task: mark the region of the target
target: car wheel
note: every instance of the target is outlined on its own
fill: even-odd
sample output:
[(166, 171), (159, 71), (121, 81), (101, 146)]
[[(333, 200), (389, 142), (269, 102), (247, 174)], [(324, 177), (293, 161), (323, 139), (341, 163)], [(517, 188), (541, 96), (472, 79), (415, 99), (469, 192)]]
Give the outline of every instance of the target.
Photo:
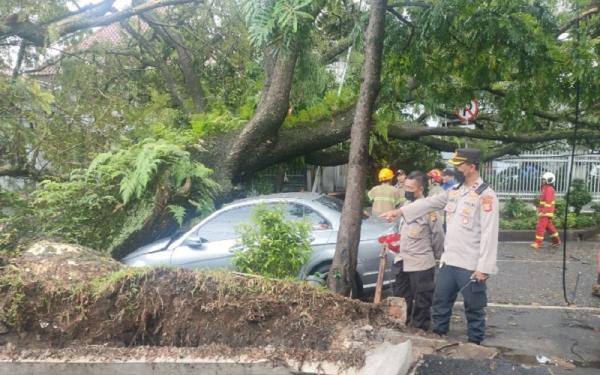
[[(331, 263), (323, 263), (312, 270), (309, 275), (309, 278), (319, 280), (319, 284), (326, 287), (327, 285), (327, 278), (331, 267)], [(360, 298), (362, 295), (362, 284), (359, 277), (358, 273), (355, 273), (355, 276), (352, 281), (352, 298)]]

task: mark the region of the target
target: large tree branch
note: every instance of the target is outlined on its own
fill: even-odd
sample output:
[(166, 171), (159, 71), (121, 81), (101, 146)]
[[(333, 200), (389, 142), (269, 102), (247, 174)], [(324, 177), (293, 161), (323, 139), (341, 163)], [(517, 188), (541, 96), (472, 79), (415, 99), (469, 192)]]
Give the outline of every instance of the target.
[(346, 164), (348, 161), (348, 150), (336, 149), (328, 149), (325, 150), (314, 152), (305, 156), (305, 162), (312, 165), (325, 166), (334, 166)]
[(387, 11), (391, 13), (397, 19), (401, 22), (405, 24), (413, 29), (415, 28), (415, 25), (403, 16), (395, 9), (392, 7), (388, 7)]
[(206, 107), (205, 95), (202, 89), (200, 81), (194, 71), (193, 64), (193, 59), (191, 53), (185, 45), (184, 38), (175, 30), (161, 24), (156, 16), (147, 13), (141, 16), (157, 33), (167, 44), (176, 50), (179, 60), (179, 66), (183, 75), (185, 85), (194, 105), (194, 110), (199, 113), (205, 111)]
[[(37, 24), (27, 20), (21, 20), (18, 15), (14, 14), (6, 17), (0, 21), (0, 40), (12, 36), (17, 36), (30, 42), (35, 45), (40, 46), (46, 45), (50, 38), (50, 34), (56, 38), (82, 30), (100, 26), (105, 26), (157, 8), (168, 6), (202, 1), (200, 0), (149, 0), (149, 1), (127, 9), (110, 14), (97, 17), (90, 17), (86, 12), (79, 14), (69, 16), (51, 24)], [(91, 11), (95, 13), (99, 10), (95, 9)]]
[[(354, 107), (353, 106), (311, 124), (300, 124), (292, 129), (282, 129), (272, 142), (256, 148), (252, 155), (247, 155), (245, 171), (249, 173), (263, 169), (271, 165), (319, 152), (349, 139)], [(439, 151), (454, 151), (458, 145), (453, 142), (444, 140), (439, 136), (450, 136), (474, 139), (482, 139), (502, 142), (501, 148), (496, 148), (485, 155), (484, 158), (494, 158), (499, 156), (516, 152), (519, 144), (533, 144), (572, 138), (573, 130), (568, 128), (525, 133), (509, 132), (504, 133), (485, 130), (450, 127), (426, 127), (416, 122), (396, 123), (388, 128), (388, 136), (393, 139), (417, 141)], [(600, 126), (597, 130), (585, 129), (580, 130), (581, 137), (593, 140), (600, 140)], [(323, 153), (311, 157), (313, 161), (318, 157), (322, 159)]]
[(22, 39), (17, 56), (17, 60), (13, 69), (12, 76), (12, 78), (17, 78), (19, 75), (21, 71), (21, 67), (26, 53), (27, 43), (23, 40)]
[(415, 7), (428, 8), (432, 5), (428, 3), (423, 1), (404, 1), (402, 2), (395, 2), (389, 5), (388, 7)]
[(17, 167), (12, 166), (8, 165), (0, 166), (0, 177), (11, 177), (30, 178), (36, 180), (40, 180), (43, 176), (40, 175), (40, 171), (35, 170), (28, 165)]
[(176, 85), (175, 80), (164, 60), (160, 59), (158, 53), (143, 36), (130, 25), (127, 20), (121, 21), (121, 26), (139, 43), (141, 48), (150, 56), (152, 56), (152, 65), (156, 67), (162, 74), (166, 85), (175, 102), (180, 108), (184, 109), (184, 100), (179, 91)]
[[(348, 150), (336, 149), (327, 149), (315, 152), (305, 155), (305, 160), (308, 164), (323, 166), (334, 166), (346, 164), (348, 161)], [(510, 143), (505, 145), (501, 145), (485, 150), (482, 155), (482, 161), (490, 161), (506, 155), (517, 155), (522, 151), (522, 147), (517, 143)], [(454, 152), (457, 147), (456, 143), (444, 141), (433, 137), (422, 137), (418, 142), (427, 146), (432, 149), (437, 151)]]
[(269, 85), (264, 89), (261, 100), (251, 120), (246, 124), (236, 140), (231, 147), (226, 160), (226, 167), (223, 172), (230, 175), (224, 179), (235, 182), (248, 173), (248, 158), (258, 153), (256, 149), (268, 148), (272, 145), (284, 120), (288, 113), (290, 92), (293, 79), (293, 74), (298, 56), (299, 48), (296, 43), (289, 51), (280, 50), (273, 65), (271, 77), (268, 81)]
[[(529, 144), (536, 143), (540, 143), (554, 140), (571, 139), (573, 134), (573, 129), (560, 129), (544, 131), (536, 131), (535, 133), (509, 132), (502, 133), (476, 129), (456, 128), (428, 127), (422, 127), (408, 128), (401, 125), (396, 125), (389, 128), (388, 133), (390, 137), (398, 139), (405, 139), (418, 140), (422, 137), (435, 135), (440, 136), (451, 136), (464, 137), (476, 139), (494, 140), (508, 143), (513, 142)], [(580, 137), (600, 139), (600, 130), (583, 129), (579, 131)]]
[(354, 39), (353, 35), (350, 35), (345, 38), (339, 41), (333, 46), (329, 49), (321, 52), (321, 56), (320, 61), (324, 66), (333, 62), (334, 62), (337, 57), (353, 45)]
[(248, 163), (250, 171), (257, 171), (273, 164), (293, 159), (310, 153), (317, 152), (345, 141), (349, 139), (355, 109), (353, 105), (352, 107), (338, 113), (334, 117), (323, 119), (312, 125), (301, 125), (292, 129), (284, 129), (279, 132), (279, 136), (276, 143), (271, 145), (260, 152), (256, 152), (248, 158)]
[[(536, 116), (547, 120), (556, 121), (562, 121), (569, 122), (573, 124), (578, 124), (590, 127), (600, 127), (600, 123), (595, 122), (581, 119), (582, 118), (576, 119), (574, 115), (569, 113), (553, 113), (536, 110), (532, 112)], [(505, 91), (498, 89), (493, 89), (489, 87), (485, 87), (481, 89), (486, 91), (496, 96), (505, 97), (507, 95)]]
[(598, 5), (595, 5), (580, 14), (576, 17), (572, 19), (559, 29), (560, 30), (556, 33), (556, 37), (558, 37), (562, 34), (569, 30), (569, 29), (579, 21), (598, 13), (600, 9), (599, 9)]
[(44, 21), (40, 23), (40, 26), (43, 26), (59, 22), (65, 19), (79, 15), (85, 13), (85, 17), (95, 17), (102, 16), (111, 10), (115, 0), (104, 0), (99, 3), (95, 4), (89, 4), (72, 11), (57, 15)]

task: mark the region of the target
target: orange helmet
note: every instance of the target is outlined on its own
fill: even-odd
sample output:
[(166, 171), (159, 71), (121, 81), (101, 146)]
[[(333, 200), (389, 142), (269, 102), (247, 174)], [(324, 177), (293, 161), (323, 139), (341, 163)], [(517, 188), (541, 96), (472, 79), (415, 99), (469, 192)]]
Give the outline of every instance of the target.
[(436, 183), (440, 183), (442, 180), (442, 174), (440, 170), (438, 169), (433, 169), (427, 173), (427, 176), (433, 179)]
[(379, 172), (378, 174), (378, 178), (379, 182), (391, 181), (393, 179), (394, 175), (393, 171), (391, 169), (387, 168), (382, 168)]

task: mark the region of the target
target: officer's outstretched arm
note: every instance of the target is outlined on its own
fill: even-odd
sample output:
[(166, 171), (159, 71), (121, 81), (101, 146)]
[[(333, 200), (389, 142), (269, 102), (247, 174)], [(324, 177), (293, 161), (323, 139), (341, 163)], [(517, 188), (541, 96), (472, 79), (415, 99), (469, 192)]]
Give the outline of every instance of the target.
[(423, 216), (432, 212), (442, 210), (446, 206), (448, 199), (448, 192), (443, 192), (424, 199), (419, 199), (414, 202), (409, 204), (402, 207), (402, 215), (406, 222), (411, 222)]

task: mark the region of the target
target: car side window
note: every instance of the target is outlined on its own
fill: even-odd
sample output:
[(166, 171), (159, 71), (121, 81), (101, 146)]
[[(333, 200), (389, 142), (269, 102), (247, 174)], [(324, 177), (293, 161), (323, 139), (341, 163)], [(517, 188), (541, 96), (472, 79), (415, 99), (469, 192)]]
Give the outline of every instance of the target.
[(286, 202), (288, 203), (272, 203), (267, 206), (270, 207), (282, 207), (284, 211), (285, 219), (289, 221), (299, 221), (306, 220), (311, 226), (312, 230), (324, 230), (331, 229), (331, 224), (320, 214), (311, 208), (302, 204)]
[(313, 230), (326, 230), (331, 229), (331, 225), (327, 219), (311, 208), (303, 205), (304, 219), (309, 222)]
[(324, 230), (331, 229), (331, 223), (320, 214), (316, 211), (309, 207), (302, 204), (296, 203), (286, 203), (284, 207), (285, 216), (286, 220), (296, 221), (301, 220), (307, 220), (313, 230)]
[(252, 205), (245, 206), (234, 208), (221, 213), (211, 219), (199, 228), (197, 235), (200, 238), (206, 239), (209, 242), (234, 239), (238, 238), (239, 236), (236, 231), (236, 227), (240, 224), (250, 222), (253, 209)]

